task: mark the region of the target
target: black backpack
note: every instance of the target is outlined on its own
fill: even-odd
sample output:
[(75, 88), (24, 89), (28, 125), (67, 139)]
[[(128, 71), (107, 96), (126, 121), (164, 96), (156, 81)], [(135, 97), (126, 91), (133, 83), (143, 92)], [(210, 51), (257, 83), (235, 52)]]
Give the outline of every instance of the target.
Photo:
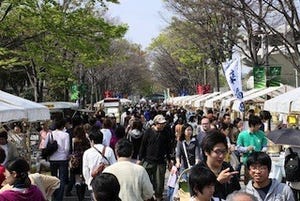
[(286, 176), (286, 181), (293, 182), (299, 182), (300, 180), (300, 159), (297, 153), (292, 150), (292, 148), (288, 148), (290, 153), (285, 157), (285, 161), (284, 165)]

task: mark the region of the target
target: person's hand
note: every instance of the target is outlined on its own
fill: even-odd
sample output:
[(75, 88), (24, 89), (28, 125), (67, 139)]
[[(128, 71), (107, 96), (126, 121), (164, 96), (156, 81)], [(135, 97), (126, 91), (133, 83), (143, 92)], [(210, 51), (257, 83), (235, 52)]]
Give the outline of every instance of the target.
[(177, 161), (175, 166), (178, 168), (180, 168), (180, 163), (178, 162)]
[(136, 164), (141, 165), (142, 165), (142, 161), (141, 160), (137, 160), (136, 163)]
[(247, 149), (249, 152), (253, 151), (254, 149), (254, 147), (252, 146), (248, 146)]
[(218, 181), (222, 184), (229, 182), (234, 175), (238, 174), (238, 171), (230, 171), (230, 168), (228, 168), (224, 170), (220, 172), (220, 173), (217, 178)]

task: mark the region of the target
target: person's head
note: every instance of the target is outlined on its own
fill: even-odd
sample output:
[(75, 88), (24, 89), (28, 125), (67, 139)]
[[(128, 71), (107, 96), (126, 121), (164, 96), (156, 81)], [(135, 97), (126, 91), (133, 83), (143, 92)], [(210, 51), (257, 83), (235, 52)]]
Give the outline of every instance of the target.
[(57, 119), (55, 122), (55, 128), (59, 130), (63, 130), (66, 124), (66, 120), (62, 118), (61, 119)]
[(241, 129), (243, 128), (243, 120), (240, 118), (238, 117), (234, 119), (233, 124), (236, 128)]
[(83, 127), (84, 126), (77, 126), (75, 127), (73, 132), (74, 136), (75, 137), (79, 139), (85, 139), (86, 135), (86, 133)]
[(251, 194), (248, 193), (243, 191), (234, 191), (234, 192), (228, 195), (226, 199), (226, 201), (257, 201), (257, 198)]
[(264, 111), (260, 111), (259, 116), (263, 122), (265, 122), (271, 119), (272, 117), (269, 111), (263, 110)]
[(271, 168), (271, 159), (269, 155), (267, 153), (263, 152), (254, 152), (250, 154), (247, 160), (246, 165), (249, 171), (249, 173), (255, 183), (262, 183), (267, 181), (268, 179)]
[(98, 129), (97, 128), (97, 127), (93, 128), (92, 128), (89, 133), (89, 140), (95, 144), (102, 144), (103, 140), (103, 133)]
[(182, 141), (186, 139), (190, 139), (192, 137), (193, 133), (193, 127), (189, 124), (186, 123), (182, 126), (181, 133), (179, 140)]
[(8, 134), (6, 130), (5, 129), (1, 129), (0, 134), (0, 145), (4, 145), (8, 143), (7, 138), (8, 140)]
[(231, 131), (232, 128), (230, 124), (228, 124), (222, 123), (219, 130), (220, 130), (220, 132), (226, 136), (228, 136)]
[(155, 116), (153, 120), (155, 126), (158, 131), (162, 131), (164, 128), (166, 124), (166, 121), (164, 116), (160, 114), (159, 114)]
[(212, 109), (208, 109), (207, 112), (206, 117), (210, 119), (212, 119), (212, 118), (214, 114)]
[(120, 185), (116, 176), (110, 173), (101, 173), (94, 178), (91, 183), (93, 191), (93, 194), (96, 201), (121, 201), (121, 199), (119, 197)]
[(111, 119), (107, 117), (106, 117), (103, 122), (103, 128), (109, 129), (112, 128), (113, 123)]
[(248, 123), (249, 125), (250, 130), (253, 132), (254, 132), (258, 131), (262, 123), (261, 119), (259, 119), (261, 118), (255, 115), (252, 115), (249, 119)]
[(27, 188), (29, 187), (31, 183), (29, 178), (28, 175), (30, 168), (29, 164), (27, 163), (25, 159), (21, 158), (16, 158), (16, 159), (8, 163), (7, 167), (6, 165), (5, 175), (7, 183), (15, 187), (20, 187)]
[(0, 147), (0, 164), (1, 164), (5, 161), (6, 155), (5, 150)]
[(211, 129), (210, 123), (210, 119), (206, 117), (203, 117), (201, 120), (201, 124), (203, 131), (207, 132), (208, 131)]
[(128, 139), (122, 138), (124, 139), (120, 139), (116, 144), (115, 151), (116, 149), (116, 154), (118, 158), (123, 157), (130, 158), (132, 156), (133, 150), (133, 145)]
[(222, 164), (225, 158), (228, 151), (228, 147), (226, 137), (217, 130), (214, 129), (206, 134), (202, 142), (202, 148), (204, 160), (211, 165), (215, 167), (220, 167)]
[(192, 196), (194, 196), (200, 199), (211, 199), (215, 191), (216, 177), (212, 171), (206, 167), (200, 164), (196, 164), (190, 169), (189, 180), (188, 178), (191, 195)]
[(253, 115), (255, 115), (255, 113), (254, 109), (249, 109), (247, 113), (248, 119)]
[(229, 114), (227, 113), (226, 112), (223, 116), (222, 120), (224, 124), (230, 124), (231, 123), (231, 119)]

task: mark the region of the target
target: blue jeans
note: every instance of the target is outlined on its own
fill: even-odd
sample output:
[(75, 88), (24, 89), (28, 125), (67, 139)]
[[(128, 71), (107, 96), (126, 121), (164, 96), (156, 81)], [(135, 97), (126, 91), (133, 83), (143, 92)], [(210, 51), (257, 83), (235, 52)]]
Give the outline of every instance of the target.
[(167, 201), (172, 201), (173, 194), (174, 192), (174, 188), (169, 186), (168, 185), (167, 194)]
[(65, 184), (67, 183), (68, 179), (68, 162), (67, 160), (65, 161), (50, 161), (50, 167), (51, 175), (59, 178), (60, 180), (60, 187), (57, 189), (55, 191), (53, 195), (54, 199), (54, 201), (63, 201), (64, 192)]

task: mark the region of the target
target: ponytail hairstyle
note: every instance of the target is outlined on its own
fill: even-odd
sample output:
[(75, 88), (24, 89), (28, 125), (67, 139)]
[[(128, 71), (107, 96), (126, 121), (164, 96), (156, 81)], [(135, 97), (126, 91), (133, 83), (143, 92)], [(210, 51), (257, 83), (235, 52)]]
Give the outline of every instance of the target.
[(30, 169), (29, 165), (25, 159), (21, 158), (16, 158), (16, 159), (8, 163), (7, 167), (6, 168), (11, 174), (15, 171), (16, 175), (15, 181), (12, 185), (17, 188), (29, 188), (31, 184), (31, 182), (28, 176), (28, 173)]

